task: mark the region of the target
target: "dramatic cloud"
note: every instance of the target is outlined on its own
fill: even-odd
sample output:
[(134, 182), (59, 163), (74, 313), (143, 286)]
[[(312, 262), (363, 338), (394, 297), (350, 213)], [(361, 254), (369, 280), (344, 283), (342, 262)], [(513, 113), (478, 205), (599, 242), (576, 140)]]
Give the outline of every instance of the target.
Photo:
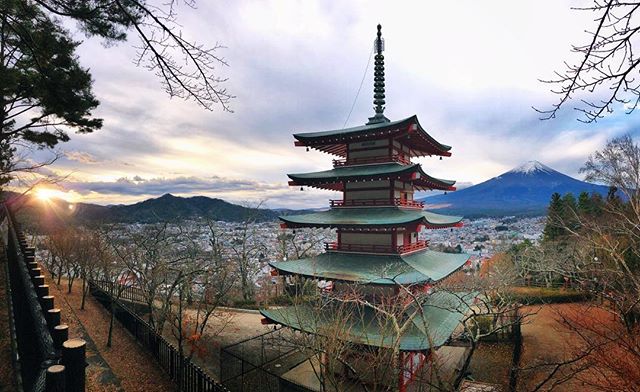
[(293, 147), (291, 132), (334, 129), (363, 124), (372, 113), (372, 66), (368, 70), (350, 118), (346, 121), (369, 57), (377, 23), (382, 23), (386, 42), (387, 116), (393, 120), (417, 114), (421, 122), (435, 138), (453, 146), (453, 157), (440, 161), (430, 157), (419, 160), (433, 176), (458, 180), (458, 186), (481, 182), (534, 158), (575, 177), (587, 156), (612, 136), (638, 129), (637, 116), (618, 112), (597, 124), (584, 125), (575, 121), (578, 114), (569, 107), (553, 121), (541, 121), (532, 107), (549, 108), (556, 98), (539, 79), (551, 77), (565, 60), (573, 61), (569, 45), (589, 40), (584, 31), (592, 25), (592, 15), (570, 10), (572, 1), (547, 0), (532, 2), (497, 1), (423, 2), (333, 2), (289, 0), (218, 2), (200, 0), (197, 9), (178, 8), (183, 36), (204, 43), (220, 42), (229, 48), (220, 51), (231, 67), (218, 69), (219, 75), (230, 79), (226, 87), (238, 97), (232, 102), (233, 113), (204, 111), (193, 103), (167, 98), (155, 76), (133, 65), (135, 38), (133, 31), (129, 43), (107, 48), (94, 39), (84, 40), (79, 53), (82, 64), (91, 69), (100, 106), (95, 114), (106, 121), (103, 129), (91, 135), (76, 135), (63, 147), (68, 153), (54, 166), (55, 172), (73, 174), (64, 186), (82, 200), (107, 203), (130, 202), (169, 192), (184, 195), (207, 194), (235, 201), (268, 199), (272, 207), (320, 207), (336, 196), (329, 192), (288, 189), (286, 174), (330, 168), (332, 156)]

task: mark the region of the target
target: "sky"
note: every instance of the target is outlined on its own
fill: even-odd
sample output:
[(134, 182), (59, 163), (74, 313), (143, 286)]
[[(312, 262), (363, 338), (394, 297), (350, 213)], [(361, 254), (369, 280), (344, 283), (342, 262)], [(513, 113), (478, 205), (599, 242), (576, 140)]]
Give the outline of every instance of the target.
[[(104, 119), (104, 128), (90, 135), (72, 135), (71, 141), (60, 146), (62, 157), (47, 169), (66, 178), (58, 184), (59, 194), (69, 201), (103, 204), (127, 204), (169, 193), (182, 196), (204, 195), (242, 204), (263, 203), (270, 208), (322, 207), (338, 195), (332, 192), (288, 187), (286, 174), (329, 169), (334, 156), (294, 146), (292, 133), (336, 129), (363, 124), (372, 113), (373, 63), (365, 73), (377, 26), (381, 22), (385, 46), (386, 84), (386, 115), (391, 121), (417, 114), (422, 126), (440, 142), (453, 146), (452, 157), (439, 160), (435, 157), (418, 159), (428, 173), (437, 177), (457, 180), (460, 187), (483, 182), (531, 159), (577, 178), (585, 159), (612, 137), (635, 130), (639, 116), (619, 110), (596, 124), (581, 124), (571, 102), (555, 120), (541, 121), (532, 106), (547, 109), (558, 99), (540, 79), (553, 78), (553, 72), (563, 70), (563, 61), (574, 62), (579, 58), (570, 52), (571, 45), (588, 42), (587, 29), (593, 29), (595, 14), (569, 9), (588, 1), (420, 1), (239, 1), (227, 2), (199, 0), (195, 10), (181, 4), (177, 10), (183, 35), (200, 43), (225, 45), (219, 52), (230, 66), (218, 68), (215, 74), (229, 79), (224, 85), (236, 97), (231, 101), (232, 114), (219, 108), (207, 112), (193, 102), (168, 98), (156, 76), (133, 63), (137, 38), (131, 31), (128, 42), (111, 45), (75, 32), (76, 38), (83, 41), (77, 52), (82, 66), (89, 68), (94, 80), (94, 92), (101, 104), (94, 114)], [(356, 98), (364, 74), (364, 85)]]

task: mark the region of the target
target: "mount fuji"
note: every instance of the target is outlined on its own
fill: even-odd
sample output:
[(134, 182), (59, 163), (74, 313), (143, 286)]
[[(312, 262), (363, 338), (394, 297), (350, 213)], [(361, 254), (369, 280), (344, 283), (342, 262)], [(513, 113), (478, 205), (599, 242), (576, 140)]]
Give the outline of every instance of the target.
[(545, 215), (552, 193), (557, 192), (563, 195), (570, 192), (577, 197), (580, 192), (599, 193), (606, 197), (609, 187), (593, 184), (578, 180), (557, 171), (537, 161), (530, 161), (498, 176), (476, 185), (454, 192), (422, 198), (427, 208), (435, 212), (461, 214), (467, 217), (521, 215)]

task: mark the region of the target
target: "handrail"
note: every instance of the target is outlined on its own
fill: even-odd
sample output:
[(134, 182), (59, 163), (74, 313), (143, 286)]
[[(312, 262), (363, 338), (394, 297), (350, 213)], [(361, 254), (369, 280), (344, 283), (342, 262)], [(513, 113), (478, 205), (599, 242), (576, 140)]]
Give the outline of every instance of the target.
[(334, 199), (330, 200), (330, 207), (350, 207), (373, 206), (397, 206), (411, 208), (424, 208), (424, 202), (413, 200), (407, 200), (400, 198), (379, 198), (375, 199), (352, 199), (348, 200)]
[(325, 251), (352, 252), (374, 253), (395, 254), (404, 254), (427, 248), (428, 246), (428, 241), (421, 240), (411, 244), (394, 246), (389, 245), (367, 244), (349, 244), (334, 242), (329, 242), (325, 243)]
[(395, 162), (400, 163), (406, 165), (410, 165), (411, 163), (410, 159), (400, 155), (394, 155), (390, 156), (364, 157), (357, 158), (343, 159), (333, 159), (333, 167), (339, 167), (346, 166), (367, 164), (378, 163), (388, 163)]

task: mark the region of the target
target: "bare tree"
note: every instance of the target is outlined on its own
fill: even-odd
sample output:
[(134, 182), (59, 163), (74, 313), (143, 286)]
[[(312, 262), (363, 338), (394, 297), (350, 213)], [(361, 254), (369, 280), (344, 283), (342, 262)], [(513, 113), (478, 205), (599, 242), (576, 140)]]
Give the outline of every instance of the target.
[(143, 0), (101, 0), (89, 2), (40, 0), (34, 2), (48, 12), (56, 16), (76, 21), (87, 35), (96, 35), (113, 42), (126, 39), (128, 30), (133, 30), (139, 39), (138, 51), (134, 63), (156, 73), (170, 96), (193, 100), (206, 109), (210, 110), (217, 105), (230, 112), (229, 103), (233, 96), (221, 85), (227, 80), (215, 74), (218, 67), (227, 66), (226, 60), (217, 54), (223, 46), (218, 43), (210, 45), (188, 40), (177, 20), (177, 5), (182, 4), (192, 8), (196, 7), (196, 0), (172, 0), (161, 5), (152, 4)]
[(535, 386), (535, 390), (549, 390), (572, 379), (576, 379), (595, 390), (610, 391), (637, 391), (640, 384), (640, 339), (638, 334), (640, 322), (640, 149), (629, 135), (609, 141), (605, 147), (591, 156), (582, 170), (586, 175), (587, 180), (603, 182), (612, 187), (608, 197), (592, 211), (573, 211), (572, 222), (577, 223), (563, 226), (569, 236), (566, 241), (576, 248), (578, 257), (583, 260), (582, 264), (561, 266), (567, 273), (571, 273), (581, 284), (577, 287), (602, 300), (579, 306), (572, 310), (558, 313), (558, 318), (561, 325), (576, 338), (567, 359), (552, 363), (538, 364), (549, 368), (548, 375)]
[[(638, 73), (640, 61), (638, 43), (640, 24), (638, 17), (639, 1), (613, 0), (593, 0), (592, 5), (585, 7), (577, 7), (573, 9), (592, 13), (596, 15), (594, 26), (588, 33), (590, 37), (586, 43), (572, 46), (572, 51), (580, 56), (581, 60), (573, 64), (565, 62), (565, 70), (557, 73), (555, 78), (542, 81), (555, 86), (552, 91), (560, 96), (559, 101), (548, 110), (536, 110), (543, 114), (543, 119), (555, 118), (559, 110), (575, 97), (580, 98), (580, 105), (574, 109), (581, 112), (584, 117), (578, 121), (593, 122), (612, 112), (617, 105), (623, 106), (628, 113), (634, 112), (640, 101), (640, 80)], [(594, 99), (582, 98), (587, 94), (593, 95)]]

